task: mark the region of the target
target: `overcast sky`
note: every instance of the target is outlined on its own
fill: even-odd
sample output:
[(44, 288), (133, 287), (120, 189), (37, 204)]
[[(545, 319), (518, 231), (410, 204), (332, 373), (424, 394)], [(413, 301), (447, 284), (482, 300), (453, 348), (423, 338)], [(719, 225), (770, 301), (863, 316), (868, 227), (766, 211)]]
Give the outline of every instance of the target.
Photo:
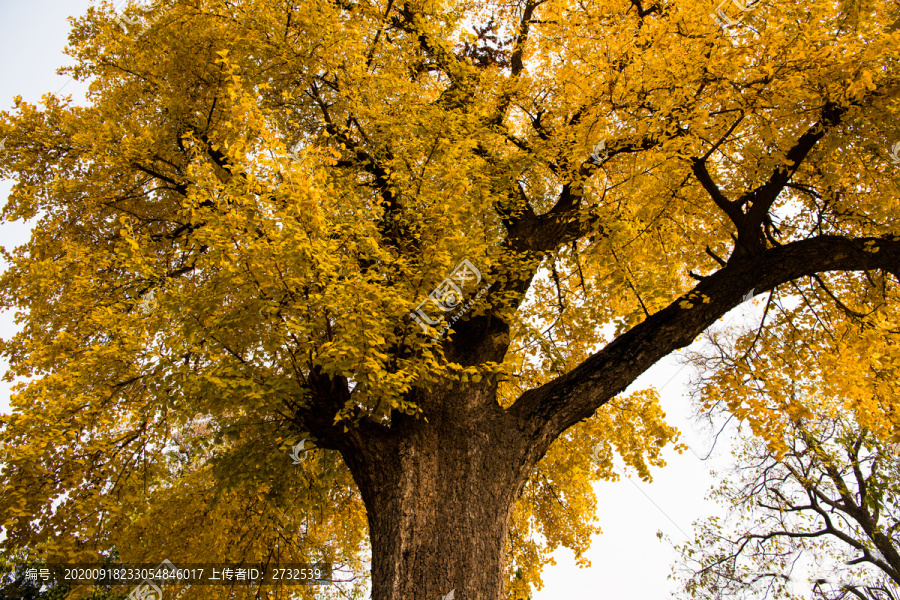
[[(653, 385), (660, 389), (664, 407), (672, 424), (678, 426), (693, 451), (678, 455), (673, 452), (667, 454), (668, 467), (653, 471), (654, 483), (646, 484), (634, 479), (596, 485), (599, 521), (604, 533), (596, 537), (588, 554), (593, 566), (583, 569), (576, 567), (570, 551), (561, 549), (556, 555), (557, 565), (546, 569), (544, 575), (546, 585), (533, 600), (661, 599), (669, 597), (675, 586), (667, 580), (675, 556), (668, 544), (657, 539), (657, 531), (662, 531), (677, 543), (684, 542), (694, 520), (709, 515), (712, 508), (704, 499), (712, 483), (709, 471), (713, 465), (697, 458), (707, 453), (711, 439), (691, 425), (686, 385), (692, 369), (681, 367), (672, 355), (639, 379), (630, 390)], [(63, 53), (69, 29), (68, 16), (82, 13), (91, 4), (86, 0), (0, 0), (0, 57), (0, 104), (5, 111), (11, 109), (14, 95), (21, 95), (27, 102), (37, 103), (44, 93), (72, 94), (76, 103), (84, 103), (84, 86), (55, 73), (57, 67), (70, 62)], [(23, 243), (28, 237), (28, 228), (19, 224), (3, 224), (0, 228), (0, 244), (9, 247)], [(757, 310), (748, 304), (736, 309), (718, 324), (740, 322)], [(0, 337), (7, 338), (17, 330), (9, 313), (0, 315)], [(9, 388), (0, 382), (0, 408), (8, 413)], [(5, 200), (12, 182), (0, 180), (0, 191)], [(719, 467), (728, 450), (720, 444), (717, 449)]]

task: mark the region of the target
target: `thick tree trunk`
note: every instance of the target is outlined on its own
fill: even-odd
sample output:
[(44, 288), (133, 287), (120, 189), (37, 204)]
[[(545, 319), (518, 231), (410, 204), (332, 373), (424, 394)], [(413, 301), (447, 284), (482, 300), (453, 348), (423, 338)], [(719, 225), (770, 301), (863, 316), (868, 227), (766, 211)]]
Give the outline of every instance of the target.
[(395, 419), (390, 440), (347, 459), (367, 509), (372, 551), (372, 600), (439, 600), (455, 589), (455, 600), (499, 600), (505, 596), (505, 558), (510, 514), (530, 468), (525, 468), (526, 444), (515, 436), (508, 417), (490, 397), (493, 390), (482, 389), (453, 392), (452, 401), (430, 398), (428, 404), (439, 412), (426, 412), (428, 422), (405, 417)]

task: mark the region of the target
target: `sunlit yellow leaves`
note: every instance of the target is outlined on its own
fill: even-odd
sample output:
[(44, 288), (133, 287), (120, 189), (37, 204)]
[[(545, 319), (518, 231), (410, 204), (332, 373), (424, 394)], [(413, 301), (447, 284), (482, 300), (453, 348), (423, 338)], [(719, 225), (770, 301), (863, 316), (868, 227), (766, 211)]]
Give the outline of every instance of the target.
[[(786, 428), (817, 415), (853, 415), (857, 422), (886, 441), (900, 439), (899, 399), (896, 374), (900, 367), (896, 312), (886, 307), (897, 300), (854, 285), (857, 275), (843, 275), (823, 279), (808, 305), (795, 308), (772, 306), (768, 318), (768, 328), (749, 331), (734, 342), (734, 350), (712, 361), (717, 370), (703, 389), (707, 410), (726, 405), (734, 414), (748, 423), (755, 434), (767, 440), (776, 454), (785, 451)], [(840, 305), (834, 303), (831, 295), (839, 299)]]

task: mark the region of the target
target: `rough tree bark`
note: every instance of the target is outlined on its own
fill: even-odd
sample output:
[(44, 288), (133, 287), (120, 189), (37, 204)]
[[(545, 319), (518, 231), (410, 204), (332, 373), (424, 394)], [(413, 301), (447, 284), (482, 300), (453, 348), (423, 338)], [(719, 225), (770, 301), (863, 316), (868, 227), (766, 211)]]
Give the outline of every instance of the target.
[[(524, 445), (507, 414), (495, 402), (495, 385), (478, 385), (446, 392), (454, 397), (439, 410), (429, 412), (428, 423), (401, 416), (395, 434), (349, 463), (367, 508), (373, 556), (372, 571), (373, 598), (440, 598), (455, 589), (457, 598), (492, 600), (502, 597), (505, 581), (505, 554), (512, 507), (527, 477), (520, 464)], [(432, 398), (435, 409), (440, 398)]]

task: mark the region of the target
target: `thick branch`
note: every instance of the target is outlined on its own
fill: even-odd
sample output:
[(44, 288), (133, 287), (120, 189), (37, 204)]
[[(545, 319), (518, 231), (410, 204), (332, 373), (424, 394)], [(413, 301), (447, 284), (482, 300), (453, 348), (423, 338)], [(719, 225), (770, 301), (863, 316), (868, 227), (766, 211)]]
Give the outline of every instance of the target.
[(698, 284), (691, 293), (683, 296), (618, 338), (570, 372), (538, 388), (525, 392), (509, 410), (520, 422), (524, 434), (537, 442), (535, 449), (542, 454), (553, 440), (565, 430), (591, 415), (659, 360), (673, 351), (688, 345), (704, 330), (742, 301), (743, 295), (754, 289), (760, 293), (801, 277), (828, 271), (887, 270), (900, 277), (900, 242), (882, 238), (851, 239), (835, 236), (823, 236), (772, 248), (754, 259), (735, 260)]
[[(744, 194), (736, 200), (729, 200), (711, 177), (706, 165), (709, 155), (692, 159), (692, 170), (698, 181), (714, 202), (728, 217), (736, 228), (737, 236), (733, 258), (741, 258), (747, 255), (760, 255), (766, 248), (764, 226), (768, 226), (769, 211), (777, 198), (787, 185), (794, 174), (813, 149), (818, 141), (824, 137), (828, 131), (838, 125), (848, 109), (827, 101), (822, 109), (820, 120), (806, 131), (786, 153), (786, 165), (777, 167), (767, 181), (755, 189)], [(734, 130), (735, 124), (729, 131)]]

